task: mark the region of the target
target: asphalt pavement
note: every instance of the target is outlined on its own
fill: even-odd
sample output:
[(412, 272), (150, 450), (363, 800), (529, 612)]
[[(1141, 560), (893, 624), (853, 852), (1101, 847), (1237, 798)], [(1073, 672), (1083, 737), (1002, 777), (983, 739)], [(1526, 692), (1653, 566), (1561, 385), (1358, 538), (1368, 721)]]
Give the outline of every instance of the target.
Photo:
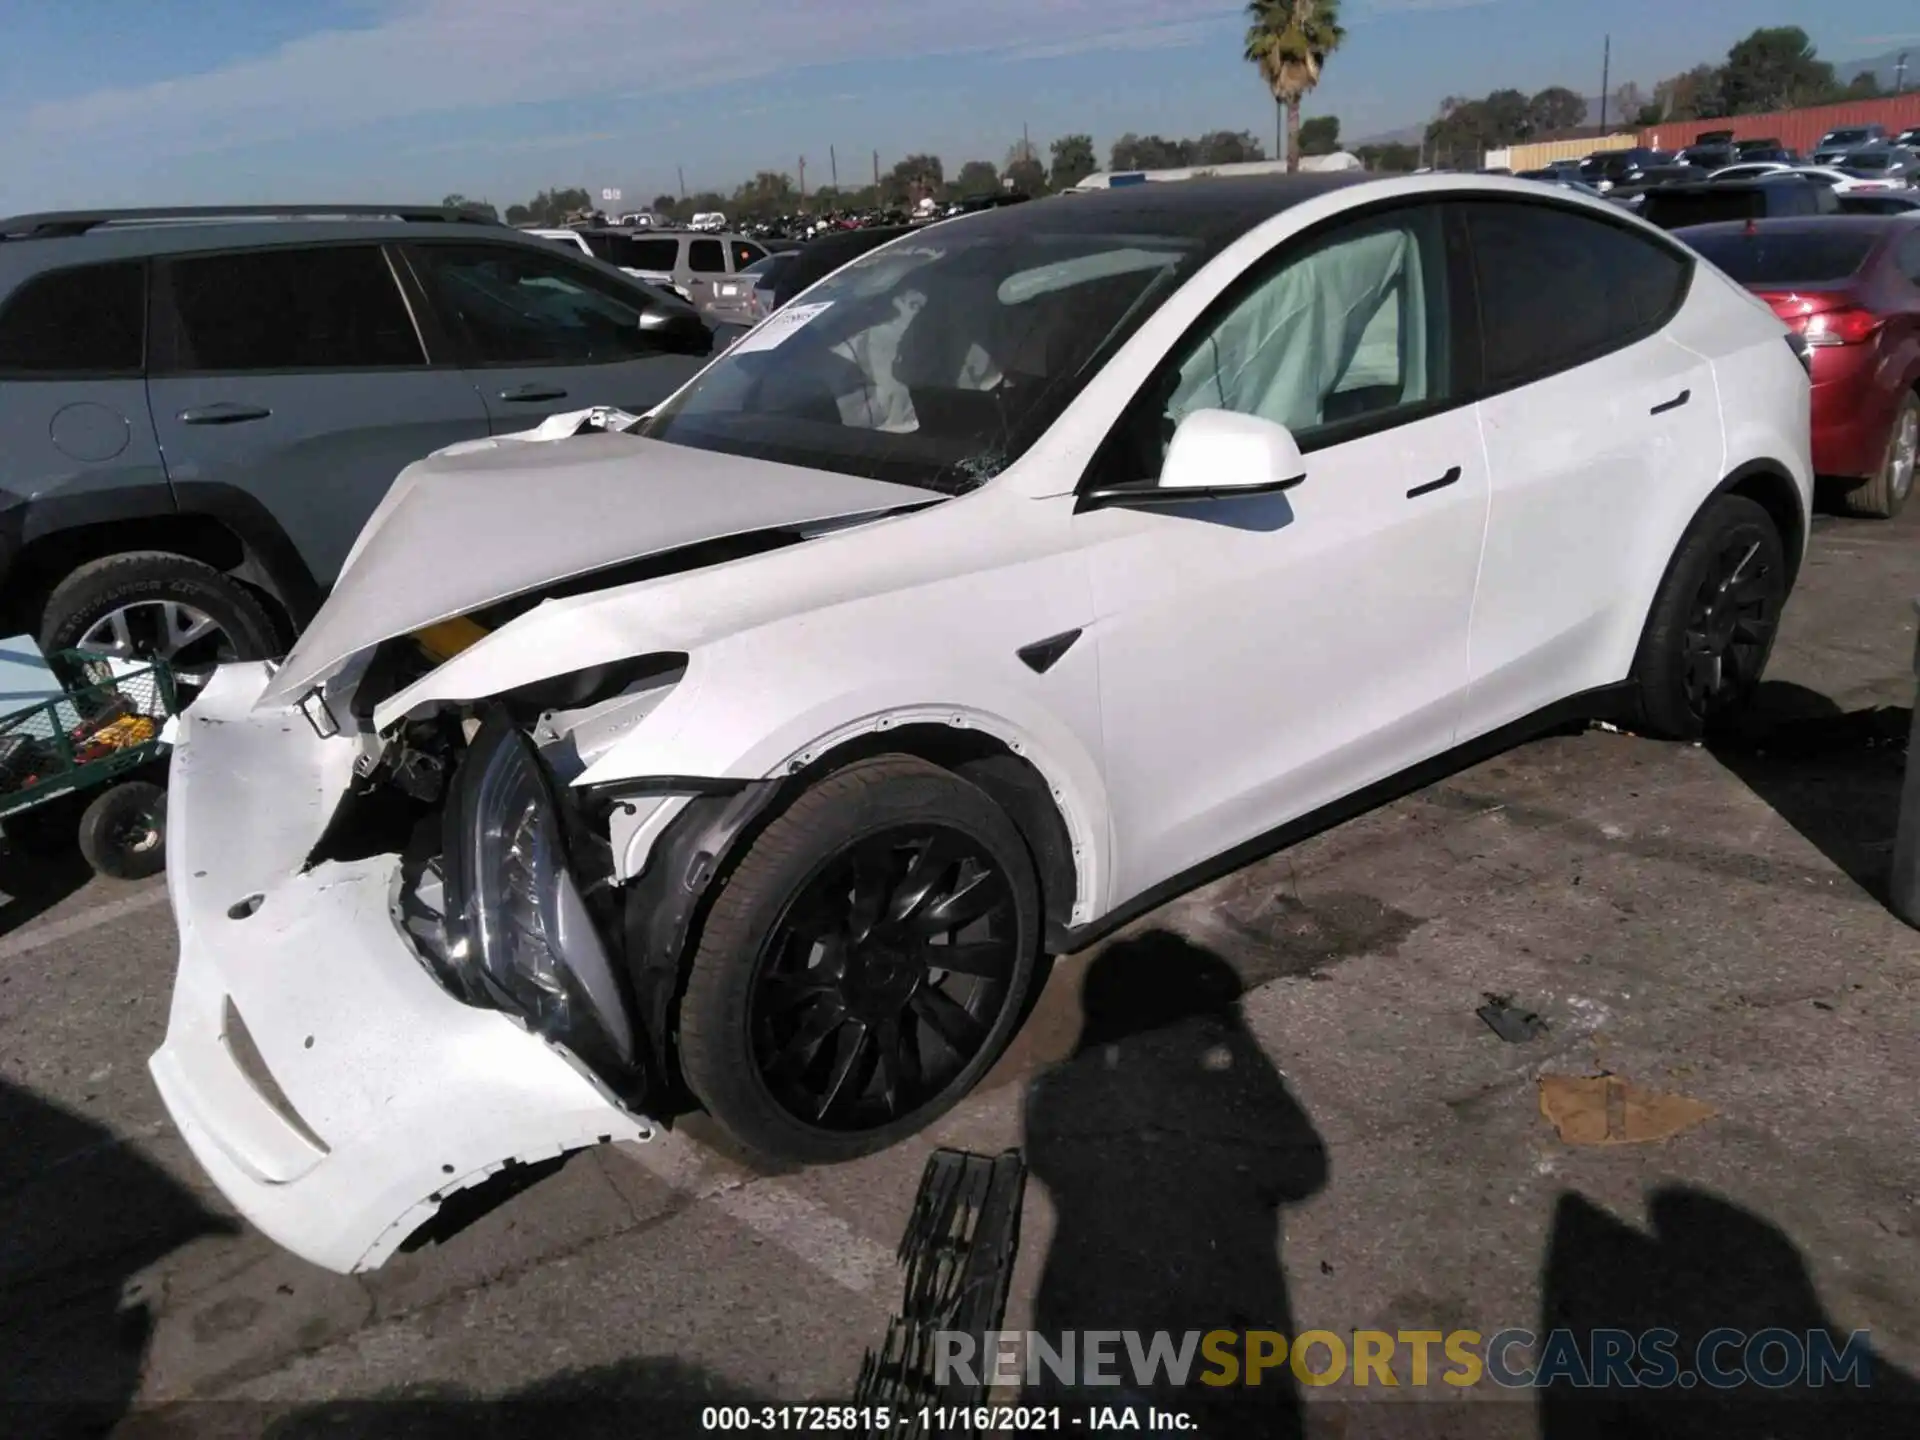
[[(795, 1173), (757, 1174), (694, 1119), (651, 1144), (583, 1153), (445, 1236), (363, 1277), (336, 1277), (281, 1252), (228, 1213), (169, 1124), (144, 1067), (164, 1028), (175, 941), (161, 883), (102, 882), (62, 857), (0, 856), (0, 1401), (15, 1433), (81, 1421), (127, 1434), (470, 1434), (479, 1398), (578, 1402), (613, 1434), (698, 1432), (703, 1405), (843, 1398), (899, 1296), (894, 1251), (930, 1149), (1024, 1147), (1032, 1167), (1007, 1326), (1175, 1329), (1208, 1307), (1243, 1328), (1414, 1331), (1646, 1327), (1871, 1331), (1874, 1394), (1912, 1398), (1920, 1370), (1920, 940), (1881, 903), (1913, 688), (1911, 596), (1920, 594), (1920, 511), (1892, 524), (1821, 519), (1754, 724), (1736, 740), (1691, 748), (1595, 729), (1528, 744), (1170, 904), (1095, 950), (1057, 964), (1029, 1025), (984, 1087), (925, 1136), (865, 1162)], [(1406, 1382), (1307, 1386), (1280, 1374), (1261, 1391), (1192, 1398), (1202, 1434), (1584, 1435), (1593, 1397)], [(1780, 1402), (1779, 1435), (1920, 1433), (1852, 1424), (1831, 1394)], [(1540, 1017), (1545, 1033), (1509, 1044), (1475, 1014), (1492, 994)], [(1612, 1432), (1683, 1403), (1671, 1389), (1609, 1396)], [(1641, 1144), (1635, 1125), (1675, 1131)]]

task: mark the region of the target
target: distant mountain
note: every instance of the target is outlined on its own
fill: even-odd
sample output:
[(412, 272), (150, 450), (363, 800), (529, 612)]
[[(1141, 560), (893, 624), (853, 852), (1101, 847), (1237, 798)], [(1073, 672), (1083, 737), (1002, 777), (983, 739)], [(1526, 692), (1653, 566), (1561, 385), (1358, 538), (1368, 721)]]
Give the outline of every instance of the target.
[(1863, 72), (1871, 71), (1883, 89), (1891, 91), (1902, 81), (1898, 71), (1901, 59), (1906, 58), (1904, 85), (1909, 89), (1920, 87), (1920, 43), (1895, 49), (1877, 56), (1834, 63), (1834, 72), (1843, 83), (1849, 82)]
[(1342, 148), (1351, 149), (1357, 146), (1396, 144), (1418, 145), (1424, 139), (1427, 122), (1420, 122), (1391, 131), (1371, 135), (1355, 140), (1342, 140)]

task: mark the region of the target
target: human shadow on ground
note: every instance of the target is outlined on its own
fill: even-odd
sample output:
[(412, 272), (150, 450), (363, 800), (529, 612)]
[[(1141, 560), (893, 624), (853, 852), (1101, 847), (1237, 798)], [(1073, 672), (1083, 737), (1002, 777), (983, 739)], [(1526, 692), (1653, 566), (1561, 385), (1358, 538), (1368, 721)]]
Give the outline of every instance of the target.
[(81, 889), (94, 875), (75, 843), (79, 810), (61, 801), (53, 801), (17, 816), (13, 821), (0, 820), (0, 937), (12, 933)]
[(1827, 696), (1787, 681), (1762, 683), (1749, 710), (1708, 741), (1713, 756), (1856, 883), (1885, 904), (1912, 714), (1911, 707), (1878, 707), (1845, 711)]
[[(1222, 957), (1163, 930), (1112, 944), (1090, 964), (1082, 988), (1083, 1030), (1075, 1053), (1033, 1080), (1026, 1101), (1027, 1154), (1031, 1171), (1052, 1196), (1057, 1222), (1036, 1292), (1034, 1328), (1057, 1347), (1067, 1331), (1169, 1331), (1173, 1339), (1214, 1330), (1295, 1332), (1280, 1250), (1279, 1212), (1312, 1196), (1327, 1183), (1328, 1155), (1310, 1120), (1241, 1018), (1242, 983)], [(1150, 1384), (1068, 1385), (1044, 1371), (1028, 1389), (1030, 1403), (1067, 1406), (1151, 1404), (1192, 1415), (1201, 1434), (1296, 1436), (1302, 1429), (1300, 1396), (1286, 1366), (1267, 1370), (1260, 1384), (1212, 1387), (1195, 1382), (1207, 1363), (1196, 1353), (1188, 1384), (1172, 1384), (1161, 1370)], [(1131, 1372), (1124, 1346), (1116, 1344), (1120, 1372)]]
[(0, 1311), (0, 1433), (15, 1436), (103, 1433), (122, 1417), (135, 1394), (152, 1322), (148, 1307), (127, 1289), (134, 1276), (187, 1241), (236, 1228), (107, 1129), (15, 1085), (0, 1082)]
[[(1553, 1330), (1571, 1332), (1571, 1352), (1589, 1366), (1612, 1331), (1641, 1343), (1652, 1331), (1670, 1331), (1671, 1383), (1577, 1388), (1578, 1371), (1549, 1364), (1554, 1383), (1536, 1391), (1541, 1440), (1704, 1440), (1740, 1436), (1787, 1440), (1886, 1440), (1920, 1434), (1920, 1383), (1879, 1356), (1863, 1336), (1849, 1355), (1850, 1335), (1823, 1307), (1799, 1250), (1778, 1227), (1724, 1199), (1690, 1188), (1668, 1188), (1650, 1196), (1646, 1230), (1626, 1224), (1576, 1194), (1561, 1197), (1544, 1265), (1537, 1359), (1549, 1355)], [(1811, 1384), (1823, 1336), (1840, 1363), (1825, 1367), (1825, 1384)], [(1782, 1385), (1709, 1383), (1744, 1373), (1780, 1376)], [(1844, 1363), (1859, 1355), (1857, 1370)]]

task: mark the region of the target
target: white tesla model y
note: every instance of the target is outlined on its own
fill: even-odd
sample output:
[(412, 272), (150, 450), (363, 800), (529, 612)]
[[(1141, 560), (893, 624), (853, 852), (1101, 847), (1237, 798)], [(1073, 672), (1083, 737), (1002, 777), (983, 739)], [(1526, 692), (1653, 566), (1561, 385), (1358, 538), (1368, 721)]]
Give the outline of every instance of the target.
[(340, 1270), (376, 1266), (447, 1197), (511, 1163), (652, 1132), (653, 1117), (697, 1103), (749, 1147), (791, 1160), (832, 1161), (894, 1143), (964, 1096), (1008, 1042), (1042, 953), (1073, 950), (1162, 898), (1542, 725), (1588, 715), (1693, 737), (1755, 688), (1805, 545), (1810, 496), (1808, 370), (1778, 318), (1690, 251), (1605, 202), (1502, 178), (1298, 176), (1143, 186), (1000, 209), (905, 236), (816, 284), (639, 422), (557, 424), (446, 450), (405, 470), (361, 537), (330, 600), (285, 662), (223, 668), (184, 720), (172, 776), (169, 883), (183, 947), (169, 1030), (151, 1070), (197, 1158), (245, 1215), (299, 1254)]

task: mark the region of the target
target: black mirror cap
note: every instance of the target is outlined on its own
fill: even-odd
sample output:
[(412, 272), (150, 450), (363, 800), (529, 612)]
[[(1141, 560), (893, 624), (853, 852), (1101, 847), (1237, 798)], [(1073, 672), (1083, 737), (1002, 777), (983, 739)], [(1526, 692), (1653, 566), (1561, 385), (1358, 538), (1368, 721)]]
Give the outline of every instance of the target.
[(712, 352), (713, 333), (693, 306), (676, 298), (656, 292), (640, 310), (640, 329), (673, 353), (705, 356)]

